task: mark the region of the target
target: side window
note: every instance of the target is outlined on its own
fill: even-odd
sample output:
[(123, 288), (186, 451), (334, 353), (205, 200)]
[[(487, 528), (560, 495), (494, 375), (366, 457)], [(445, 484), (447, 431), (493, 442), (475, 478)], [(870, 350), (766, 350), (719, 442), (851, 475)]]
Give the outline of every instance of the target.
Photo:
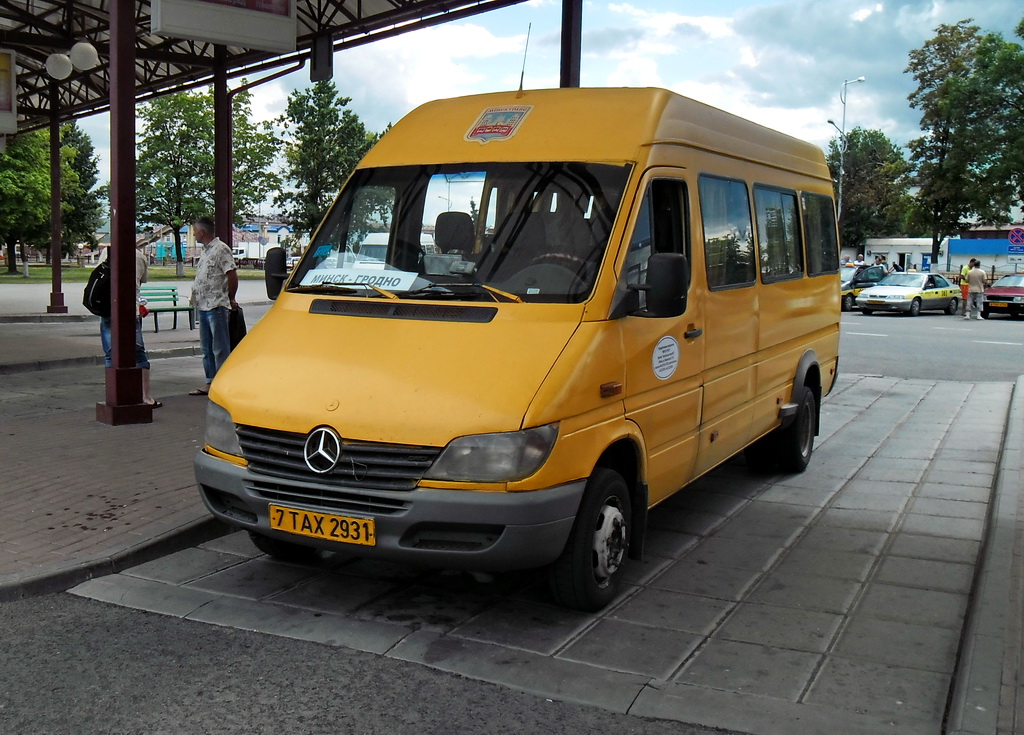
[(745, 182), (717, 178), (709, 176), (701, 176), (699, 182), (699, 194), (704, 237), (705, 257), (709, 287), (713, 289), (741, 285), (752, 285), (756, 277), (756, 267), (749, 201)]
[[(624, 280), (627, 285), (640, 285), (646, 283), (647, 263), (653, 253), (681, 253), (690, 258), (690, 245), (688, 233), (686, 185), (684, 181), (669, 179), (656, 179), (650, 183), (641, 203), (626, 257)], [(640, 307), (646, 307), (646, 293), (639, 291)]]
[(813, 194), (802, 193), (804, 226), (808, 271), (812, 275), (838, 272), (839, 264), (838, 245), (834, 204), (831, 197)]
[(761, 276), (764, 283), (800, 277), (803, 273), (803, 256), (800, 242), (797, 200), (795, 192), (777, 190), (762, 186), (754, 186), (754, 197), (757, 225)]

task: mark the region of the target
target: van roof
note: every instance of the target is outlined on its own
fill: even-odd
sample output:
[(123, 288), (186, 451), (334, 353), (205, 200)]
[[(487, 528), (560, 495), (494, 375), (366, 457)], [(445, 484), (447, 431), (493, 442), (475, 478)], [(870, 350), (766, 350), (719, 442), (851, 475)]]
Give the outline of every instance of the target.
[(434, 101), (416, 108), (396, 124), (367, 155), (359, 167), (501, 161), (593, 161), (623, 163), (639, 160), (641, 148), (655, 144), (680, 145), (722, 153), (827, 179), (829, 175), (821, 148), (673, 92), (652, 88), (575, 88), (493, 93)]

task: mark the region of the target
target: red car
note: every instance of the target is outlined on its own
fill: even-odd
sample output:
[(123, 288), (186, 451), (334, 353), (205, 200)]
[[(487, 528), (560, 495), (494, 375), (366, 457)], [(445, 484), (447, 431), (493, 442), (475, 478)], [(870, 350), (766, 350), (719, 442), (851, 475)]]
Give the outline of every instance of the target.
[(1004, 314), (1016, 317), (1024, 313), (1024, 274), (1015, 274), (1003, 276), (986, 289), (982, 315), (987, 318), (994, 314)]

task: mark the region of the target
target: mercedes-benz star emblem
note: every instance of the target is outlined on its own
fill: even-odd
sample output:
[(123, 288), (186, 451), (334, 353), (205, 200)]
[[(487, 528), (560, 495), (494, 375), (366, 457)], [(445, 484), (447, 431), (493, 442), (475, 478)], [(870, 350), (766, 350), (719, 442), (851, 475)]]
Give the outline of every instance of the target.
[(325, 474), (331, 472), (337, 464), (341, 456), (341, 440), (337, 433), (329, 427), (318, 427), (309, 434), (304, 446), (304, 461), (311, 471), (318, 474)]

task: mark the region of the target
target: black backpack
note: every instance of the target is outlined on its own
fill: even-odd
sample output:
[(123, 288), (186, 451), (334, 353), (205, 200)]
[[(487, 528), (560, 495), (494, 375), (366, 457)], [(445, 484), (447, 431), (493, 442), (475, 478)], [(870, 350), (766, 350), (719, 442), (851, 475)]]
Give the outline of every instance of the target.
[(111, 318), (111, 283), (112, 277), (109, 260), (106, 259), (96, 266), (91, 273), (84, 291), (83, 300), (83, 306), (92, 313), (100, 317)]

